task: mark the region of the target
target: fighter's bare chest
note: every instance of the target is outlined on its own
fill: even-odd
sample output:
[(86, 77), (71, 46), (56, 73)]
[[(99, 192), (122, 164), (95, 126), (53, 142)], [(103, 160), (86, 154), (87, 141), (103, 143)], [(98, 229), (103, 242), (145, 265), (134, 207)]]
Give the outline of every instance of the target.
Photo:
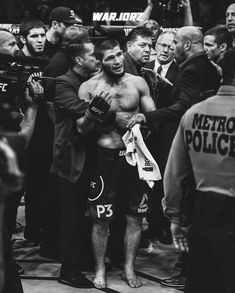
[(94, 91), (96, 95), (103, 91), (104, 93), (108, 93), (111, 97), (111, 108), (114, 110), (118, 110), (129, 111), (138, 107), (139, 103), (139, 94), (137, 88), (133, 86), (124, 84), (112, 86), (108, 85), (110, 84), (102, 83), (98, 83)]

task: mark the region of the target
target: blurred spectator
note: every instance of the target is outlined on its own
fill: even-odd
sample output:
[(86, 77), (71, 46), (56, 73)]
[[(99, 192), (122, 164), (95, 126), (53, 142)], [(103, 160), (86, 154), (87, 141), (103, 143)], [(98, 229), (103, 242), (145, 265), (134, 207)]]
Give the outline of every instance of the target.
[(223, 58), (225, 54), (232, 46), (232, 44), (233, 40), (231, 35), (228, 31), (226, 27), (213, 27), (205, 32), (204, 37), (204, 48), (209, 59), (210, 60), (218, 64), (220, 63), (220, 62)]
[(230, 5), (229, 5), (226, 11), (226, 26), (230, 34), (232, 35), (233, 39), (233, 47), (235, 47), (235, 3), (234, 3)]

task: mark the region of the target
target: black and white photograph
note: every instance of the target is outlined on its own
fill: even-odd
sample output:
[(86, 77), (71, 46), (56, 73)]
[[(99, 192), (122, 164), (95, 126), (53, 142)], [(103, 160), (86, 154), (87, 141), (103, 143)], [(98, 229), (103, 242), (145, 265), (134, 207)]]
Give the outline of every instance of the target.
[(235, 293), (235, 4), (234, 0), (131, 0), (127, 1), (97, 0), (2, 0), (0, 12), (0, 293), (132, 293)]

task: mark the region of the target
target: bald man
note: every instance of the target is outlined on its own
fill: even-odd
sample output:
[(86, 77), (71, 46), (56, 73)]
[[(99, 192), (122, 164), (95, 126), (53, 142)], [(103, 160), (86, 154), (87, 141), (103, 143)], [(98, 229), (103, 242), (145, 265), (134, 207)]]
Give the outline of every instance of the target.
[[(209, 61), (203, 47), (203, 35), (198, 27), (186, 26), (179, 29), (176, 33), (174, 40), (174, 51), (175, 59), (180, 66), (180, 70), (177, 78), (174, 83), (169, 100), (169, 106), (144, 114), (141, 113), (136, 115), (130, 119), (129, 126), (130, 127), (137, 123), (146, 124), (150, 126), (156, 125), (160, 129), (165, 128), (168, 137), (164, 142), (165, 157), (164, 160), (167, 161), (172, 142), (176, 132), (180, 120), (186, 110), (196, 103), (205, 99), (208, 95), (212, 95), (218, 88), (220, 83), (220, 79), (216, 69)], [(185, 280), (185, 270), (182, 274), (165, 280), (161, 282), (162, 285), (176, 288), (183, 287)], [(157, 143), (163, 144), (162, 139)]]
[(233, 4), (229, 5), (226, 11), (226, 26), (229, 33), (231, 33), (231, 34), (233, 38), (233, 47), (235, 47), (235, 3), (231, 3)]
[(137, 114), (130, 119), (128, 126), (131, 127), (137, 123), (151, 125), (157, 124), (159, 126), (162, 124), (172, 124), (172, 132), (169, 133), (173, 138), (179, 122), (182, 116), (188, 108), (189, 108), (194, 104), (202, 100), (209, 91), (216, 91), (219, 86), (220, 79), (214, 66), (209, 61), (203, 49), (203, 34), (199, 28), (191, 26), (186, 26), (179, 29), (176, 33), (174, 40), (174, 51), (175, 59), (180, 66), (180, 72), (174, 84), (170, 98), (170, 106), (166, 107), (150, 112), (143, 114), (141, 113)]
[(17, 44), (16, 40), (13, 34), (10, 33), (10, 32), (3, 29), (0, 29), (0, 53), (7, 54), (14, 56), (19, 50), (19, 48)]

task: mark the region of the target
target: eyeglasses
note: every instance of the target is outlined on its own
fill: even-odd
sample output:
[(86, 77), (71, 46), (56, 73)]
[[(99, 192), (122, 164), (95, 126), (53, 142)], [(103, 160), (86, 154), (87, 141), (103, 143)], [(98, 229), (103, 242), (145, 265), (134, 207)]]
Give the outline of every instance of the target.
[(164, 43), (156, 43), (164, 49), (164, 50), (167, 49), (170, 51), (173, 51), (174, 49), (172, 45), (168, 45)]

